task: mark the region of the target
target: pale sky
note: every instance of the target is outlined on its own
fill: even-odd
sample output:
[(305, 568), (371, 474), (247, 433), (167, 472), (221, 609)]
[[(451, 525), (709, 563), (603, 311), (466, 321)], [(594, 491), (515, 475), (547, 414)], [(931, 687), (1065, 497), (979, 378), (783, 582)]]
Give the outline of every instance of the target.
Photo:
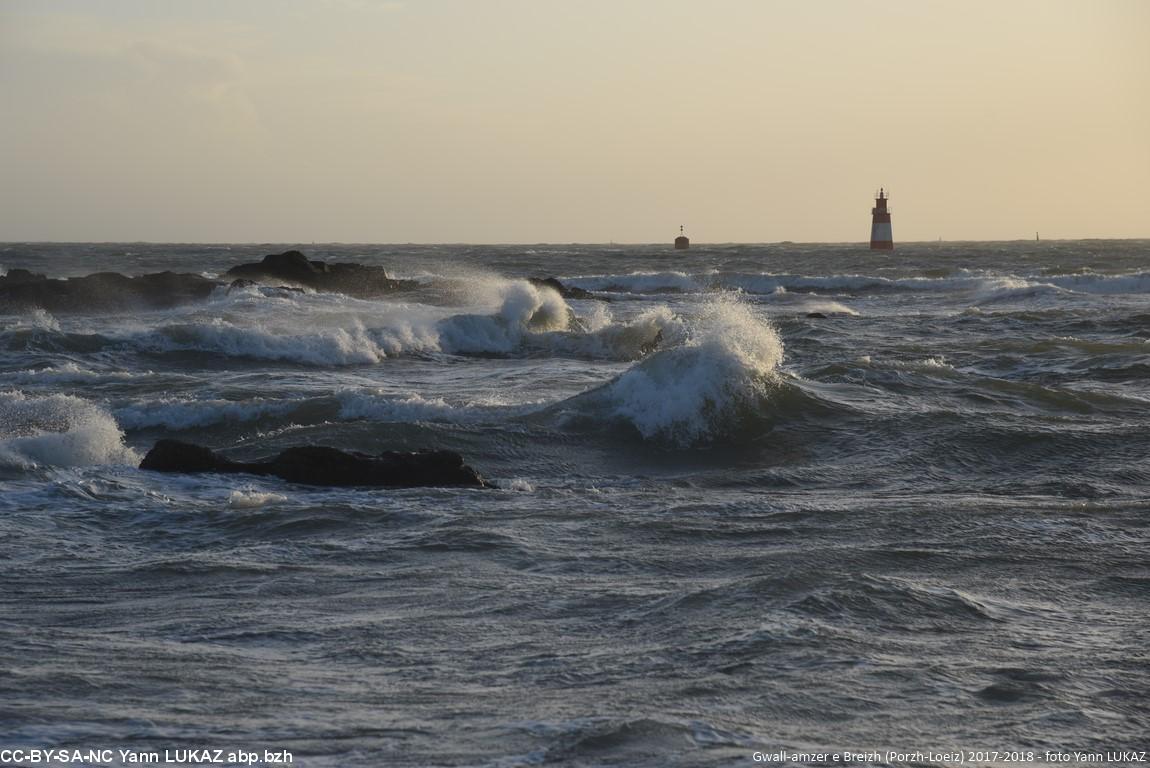
[(1150, 2), (1143, 0), (169, 0), (0, 0), (0, 241), (365, 242), (664, 242), (684, 223), (695, 242), (862, 241), (868, 237), (873, 192), (881, 185), (891, 190), (895, 241), (1091, 237), (1150, 237)]

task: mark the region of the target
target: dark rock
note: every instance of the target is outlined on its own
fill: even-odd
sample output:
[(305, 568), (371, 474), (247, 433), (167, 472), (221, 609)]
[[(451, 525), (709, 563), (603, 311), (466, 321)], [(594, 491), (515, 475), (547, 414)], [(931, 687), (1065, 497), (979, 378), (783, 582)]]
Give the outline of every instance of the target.
[(663, 329), (660, 328), (657, 332), (654, 338), (640, 346), (640, 354), (645, 356), (657, 350), (664, 340)]
[(160, 439), (144, 458), (140, 465), (141, 469), (165, 472), (182, 472), (191, 473), (215, 471), (228, 471), (219, 469), (223, 461), (209, 448), (170, 439)]
[(299, 251), (292, 250), (281, 254), (266, 255), (261, 262), (238, 265), (225, 272), (225, 277), (246, 279), (266, 284), (281, 285), (285, 283), (325, 292), (337, 292), (361, 298), (373, 298), (402, 288), (411, 287), (414, 283), (391, 279), (384, 268), (353, 263), (338, 263), (330, 264), (320, 261), (310, 261)]
[(141, 469), (164, 472), (197, 473), (201, 472), (238, 473), (275, 476), (293, 483), (323, 486), (366, 486), (389, 487), (460, 486), (482, 487), (486, 484), (473, 469), (465, 465), (460, 454), (448, 451), (388, 452), (372, 455), (319, 446), (309, 446), (289, 448), (272, 458), (254, 462), (236, 462), (220, 456), (205, 447), (163, 438), (157, 442), (140, 464)]
[(15, 268), (7, 271), (6, 275), (1, 279), (6, 280), (7, 285), (15, 285), (42, 281), (47, 279), (44, 274), (34, 273), (25, 269)]
[(256, 281), (244, 278), (237, 278), (230, 283), (227, 289), (227, 294), (231, 294), (234, 290), (240, 290), (257, 285)]
[(577, 300), (596, 299), (605, 300), (591, 292), (581, 288), (570, 286), (566, 286), (557, 279), (553, 277), (546, 278), (528, 278), (529, 282), (537, 287), (548, 287), (556, 291), (559, 295), (565, 299), (573, 299)]
[(166, 272), (130, 277), (118, 273), (108, 272), (67, 279), (53, 279), (24, 270), (12, 270), (0, 279), (0, 303), (19, 308), (40, 308), (52, 312), (103, 310), (118, 310), (134, 308), (166, 308), (180, 304), (207, 298), (216, 287), (216, 283), (200, 275)]

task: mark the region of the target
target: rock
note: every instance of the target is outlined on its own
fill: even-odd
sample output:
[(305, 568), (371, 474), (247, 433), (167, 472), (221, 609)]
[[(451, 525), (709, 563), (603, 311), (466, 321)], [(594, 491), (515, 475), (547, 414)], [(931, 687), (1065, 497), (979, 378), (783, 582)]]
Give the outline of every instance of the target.
[(342, 293), (360, 298), (373, 298), (414, 284), (410, 282), (391, 279), (384, 268), (353, 263), (338, 263), (330, 264), (320, 261), (310, 261), (300, 251), (293, 250), (280, 254), (266, 255), (261, 262), (244, 264), (231, 268), (225, 273), (225, 277), (246, 279), (266, 284), (281, 285), (285, 283), (311, 288), (317, 291)]
[(45, 275), (32, 272), (28, 270), (19, 268), (15, 268), (7, 271), (6, 275), (1, 279), (6, 281), (8, 285), (24, 284), (34, 282), (43, 281), (47, 279)]
[(640, 355), (645, 356), (657, 350), (664, 340), (663, 329), (660, 328), (657, 332), (654, 338), (640, 346)]
[(97, 273), (83, 277), (55, 279), (20, 269), (14, 269), (0, 279), (0, 303), (20, 308), (39, 308), (52, 312), (103, 310), (108, 311), (138, 308), (150, 309), (165, 308), (188, 302), (207, 298), (218, 284), (197, 274), (179, 274), (168, 271), (132, 277), (112, 272)]
[(160, 439), (141, 461), (140, 468), (156, 471), (194, 473), (216, 471), (228, 471), (220, 467), (227, 461), (221, 459), (212, 451), (205, 447), (170, 439)]
[(244, 278), (237, 278), (230, 283), (226, 291), (229, 295), (234, 291), (258, 285), (255, 281)]
[(449, 451), (388, 452), (372, 455), (319, 446), (292, 447), (271, 458), (254, 462), (236, 462), (223, 457), (204, 447), (169, 439), (160, 439), (139, 464), (141, 469), (163, 472), (198, 473), (202, 472), (239, 473), (274, 476), (294, 483), (323, 486), (401, 487), (454, 486), (485, 487), (485, 483), (475, 470), (465, 465), (460, 454)]
[(556, 291), (562, 298), (580, 300), (592, 299), (607, 300), (584, 289), (571, 286), (566, 286), (557, 279), (553, 277), (546, 278), (528, 278), (529, 283), (537, 287), (548, 287)]

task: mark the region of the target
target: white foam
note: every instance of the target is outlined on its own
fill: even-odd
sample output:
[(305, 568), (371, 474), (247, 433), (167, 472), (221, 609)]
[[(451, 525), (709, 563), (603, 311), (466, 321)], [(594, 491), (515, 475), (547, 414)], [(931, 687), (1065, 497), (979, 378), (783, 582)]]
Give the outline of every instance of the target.
[(160, 427), (173, 430), (184, 430), (208, 426), (224, 422), (245, 422), (252, 421), (271, 415), (283, 415), (289, 413), (296, 407), (296, 403), (273, 402), (256, 400), (240, 402), (217, 399), (207, 400), (191, 400), (175, 398), (164, 398), (157, 400), (143, 401), (115, 409), (115, 418), (123, 429), (132, 430)]
[(688, 293), (700, 292), (704, 287), (696, 278), (686, 273), (677, 271), (666, 272), (635, 272), (624, 275), (595, 275), (565, 278), (564, 284), (593, 291), (641, 293), (675, 292)]
[(140, 340), (141, 346), (162, 351), (174, 351), (179, 350), (213, 352), (232, 357), (243, 357), (267, 360), (291, 361), (316, 365), (345, 365), (377, 363), (386, 358), (388, 354), (368, 333), (361, 322), (353, 321), (349, 327), (322, 329), (309, 333), (284, 334), (267, 327), (243, 327), (219, 317), (210, 322), (166, 326)]
[(975, 301), (979, 303), (998, 302), (1030, 297), (1046, 293), (1066, 293), (1065, 289), (1046, 282), (1037, 282), (1023, 278), (1011, 276), (981, 278), (973, 289)]
[(286, 501), (287, 497), (280, 494), (261, 492), (244, 489), (230, 492), (228, 506), (234, 509), (252, 509)]
[(539, 401), (511, 404), (498, 397), (478, 398), (464, 403), (452, 404), (442, 398), (425, 398), (417, 393), (398, 395), (377, 390), (340, 392), (337, 397), (340, 404), (338, 418), (342, 420), (365, 420), (391, 422), (479, 423), (504, 419), (510, 415), (529, 412), (538, 407)]
[(128, 380), (153, 376), (153, 371), (133, 372), (117, 370), (96, 371), (79, 365), (73, 362), (66, 362), (51, 368), (25, 370), (14, 375), (16, 380), (23, 383), (86, 383), (99, 380)]
[(142, 330), (131, 338), (137, 346), (156, 351), (196, 351), (217, 353), (232, 357), (290, 361), (315, 365), (349, 365), (378, 363), (392, 356), (441, 352), (459, 354), (512, 353), (534, 334), (567, 330), (572, 315), (566, 303), (553, 289), (535, 286), (524, 280), (488, 279), (469, 285), (467, 298), (475, 312), (451, 315), (443, 307), (363, 301), (328, 294), (290, 295), (269, 300), (262, 295), (240, 297), (254, 302), (251, 311), (218, 315), (165, 326), (155, 331)]
[(818, 299), (799, 303), (797, 306), (801, 312), (817, 312), (825, 314), (837, 314), (853, 316), (859, 316), (859, 312), (837, 301), (822, 299)]
[(529, 333), (561, 331), (568, 328), (570, 317), (569, 307), (559, 294), (551, 288), (534, 286), (526, 281), (502, 281), (500, 295), (501, 303), (497, 311), (490, 315), (456, 315), (438, 323), (439, 345), (442, 351), (458, 353), (509, 353), (518, 348)]
[(550, 352), (600, 359), (627, 360), (637, 359), (658, 347), (668, 346), (681, 341), (685, 338), (685, 330), (681, 320), (666, 306), (658, 306), (649, 309), (628, 321), (622, 322), (609, 321), (593, 332), (572, 334), (554, 334), (533, 338), (534, 344)]
[(990, 299), (1004, 295), (1019, 295), (1027, 291), (1048, 292), (1060, 289), (1054, 280), (1021, 277), (1010, 275), (994, 275), (965, 272), (950, 277), (916, 277), (896, 278), (851, 274), (820, 276), (809, 276), (789, 274), (735, 274), (723, 276), (722, 287), (739, 289), (754, 294), (776, 294), (780, 291), (824, 291), (844, 293), (858, 293), (872, 291), (945, 292), (966, 292), (974, 294), (976, 299)]
[(1111, 275), (1084, 274), (1056, 276), (1043, 278), (1048, 282), (1059, 287), (1081, 293), (1100, 294), (1131, 294), (1150, 293), (1150, 272), (1142, 272), (1129, 274)]
[(69, 467), (109, 464), (139, 464), (140, 457), (123, 443), (124, 435), (111, 415), (91, 402), (69, 395), (30, 396), (18, 391), (0, 392), (0, 463), (14, 466), (31, 467), (41, 465)]
[(61, 332), (61, 327), (57, 319), (44, 309), (37, 307), (19, 317), (16, 322), (4, 330), (25, 330), (30, 329), (57, 332)]
[(768, 394), (783, 356), (782, 342), (769, 322), (733, 296), (723, 295), (705, 308), (682, 344), (659, 352), (628, 370), (606, 386), (590, 394), (592, 401), (605, 402), (610, 416), (630, 421), (643, 436), (687, 445), (707, 439), (734, 427), (747, 409), (757, 410)]
[(425, 399), (417, 393), (403, 396), (388, 395), (377, 390), (373, 392), (344, 392), (337, 395), (341, 405), (339, 413), (339, 419), (352, 420), (360, 419), (389, 422), (457, 422), (474, 420), (475, 414), (464, 408), (453, 407), (441, 398)]

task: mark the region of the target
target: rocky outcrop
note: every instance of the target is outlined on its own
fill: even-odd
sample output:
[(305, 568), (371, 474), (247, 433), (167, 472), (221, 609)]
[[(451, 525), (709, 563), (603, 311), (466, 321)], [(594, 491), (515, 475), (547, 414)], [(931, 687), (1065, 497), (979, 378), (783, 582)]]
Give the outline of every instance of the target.
[(529, 283), (537, 287), (547, 287), (556, 291), (562, 298), (579, 300), (590, 299), (595, 299), (606, 300), (585, 289), (572, 286), (566, 286), (557, 279), (553, 277), (547, 278), (528, 278)]
[(292, 447), (271, 458), (254, 462), (237, 462), (220, 456), (208, 448), (170, 439), (158, 440), (139, 466), (145, 470), (179, 473), (238, 473), (279, 477), (289, 482), (321, 486), (401, 487), (454, 486), (484, 487), (485, 483), (475, 470), (465, 465), (461, 455), (450, 451), (388, 452), (372, 455), (319, 446)]
[(22, 269), (13, 269), (0, 278), (0, 304), (18, 309), (39, 308), (52, 312), (85, 311), (110, 311), (128, 309), (158, 309), (206, 299), (218, 284), (200, 275), (166, 272), (130, 277), (114, 272), (97, 273), (83, 277), (56, 279)]
[(83, 277), (56, 279), (24, 269), (12, 269), (0, 278), (0, 305), (17, 310), (39, 308), (52, 312), (87, 311), (113, 311), (127, 309), (161, 309), (207, 299), (217, 287), (225, 287), (230, 292), (256, 283), (298, 291), (307, 288), (318, 291), (341, 293), (360, 298), (374, 298), (415, 284), (390, 278), (382, 267), (350, 263), (327, 264), (321, 261), (309, 261), (301, 252), (295, 250), (266, 256), (261, 262), (239, 265), (225, 272), (226, 282), (221, 283), (196, 274), (165, 272), (131, 277), (112, 272), (97, 273)]
[(299, 251), (292, 250), (285, 253), (266, 255), (261, 262), (238, 265), (225, 272), (225, 278), (250, 280), (265, 284), (299, 286), (325, 292), (337, 292), (360, 298), (370, 298), (379, 296), (407, 286), (408, 282), (391, 279), (383, 267), (364, 265), (353, 263), (328, 263), (321, 261), (310, 261)]

